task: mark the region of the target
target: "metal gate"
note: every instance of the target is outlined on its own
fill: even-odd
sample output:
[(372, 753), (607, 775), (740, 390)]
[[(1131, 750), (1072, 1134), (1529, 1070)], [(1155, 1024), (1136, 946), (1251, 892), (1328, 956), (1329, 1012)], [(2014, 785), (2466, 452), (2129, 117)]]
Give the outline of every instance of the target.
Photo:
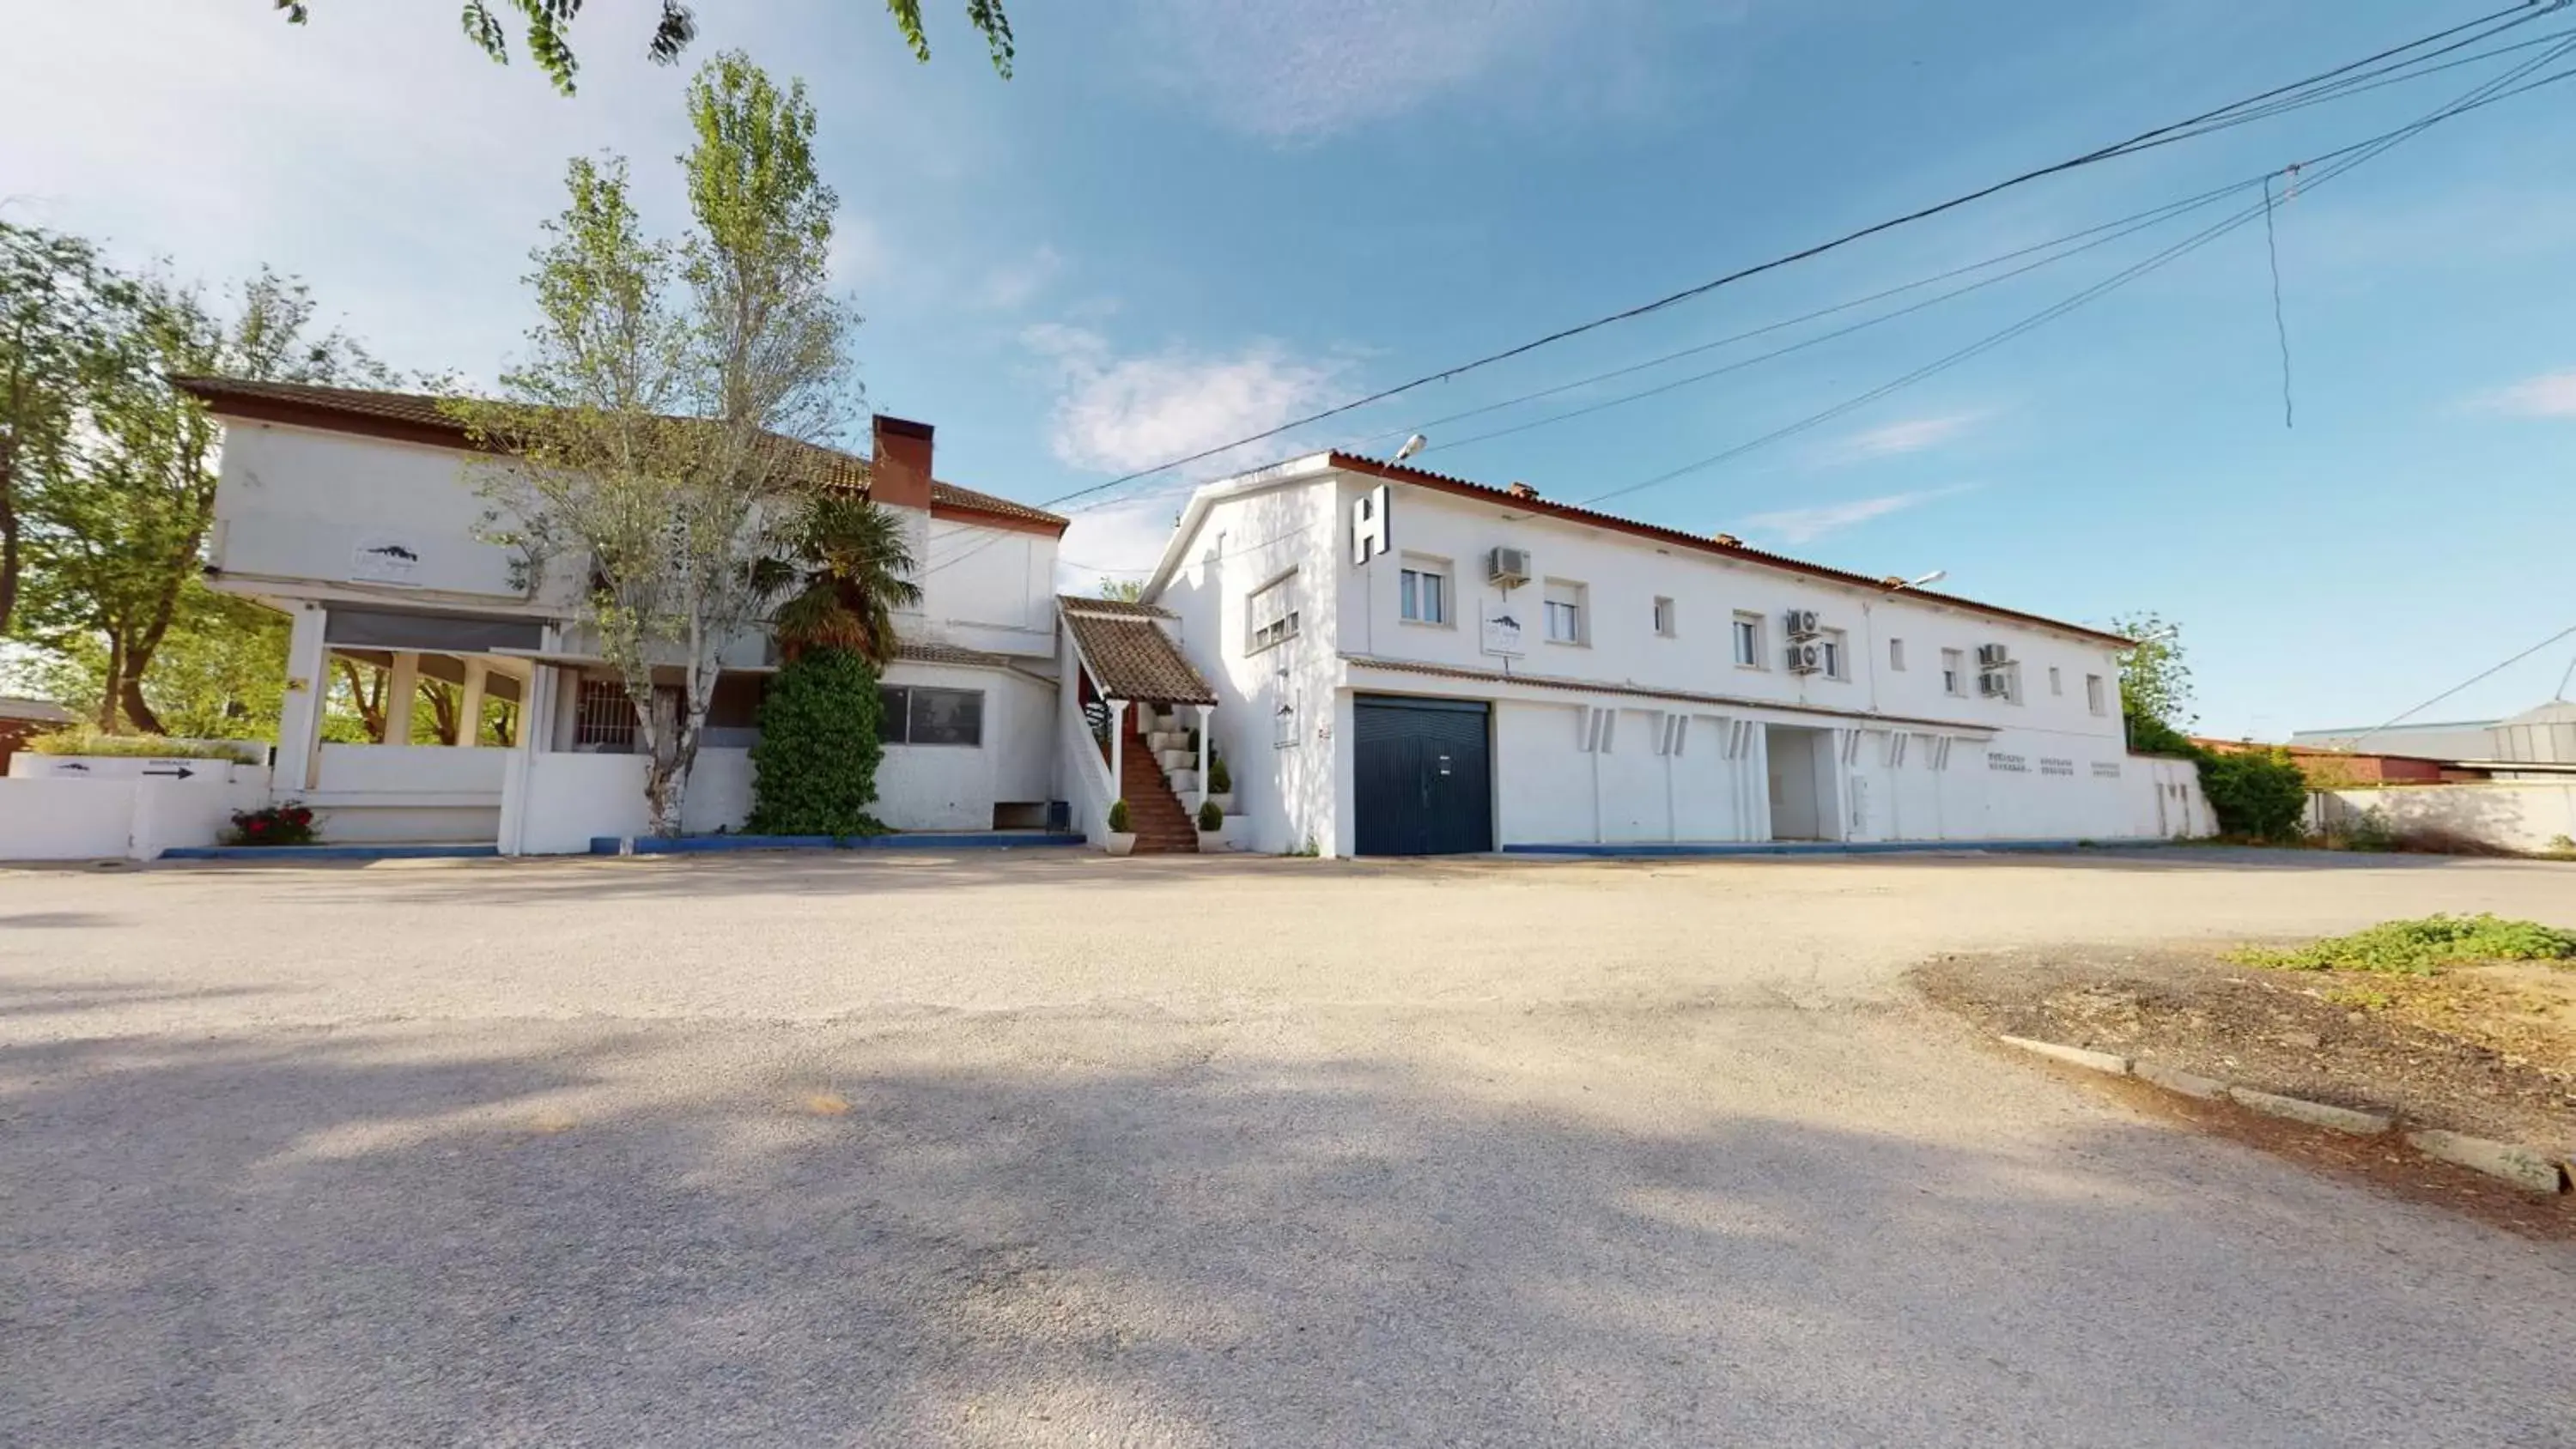
[(1493, 849), (1489, 706), (1486, 702), (1363, 696), (1355, 701), (1356, 850), (1361, 855), (1412, 855), (1485, 852)]

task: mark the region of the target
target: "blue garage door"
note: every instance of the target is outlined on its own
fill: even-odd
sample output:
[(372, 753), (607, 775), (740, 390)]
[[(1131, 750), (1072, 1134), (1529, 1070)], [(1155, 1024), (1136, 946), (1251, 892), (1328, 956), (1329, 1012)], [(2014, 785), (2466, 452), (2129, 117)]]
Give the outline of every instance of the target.
[(1414, 855), (1485, 852), (1493, 849), (1489, 706), (1486, 702), (1361, 696), (1355, 702), (1356, 849), (1361, 855)]

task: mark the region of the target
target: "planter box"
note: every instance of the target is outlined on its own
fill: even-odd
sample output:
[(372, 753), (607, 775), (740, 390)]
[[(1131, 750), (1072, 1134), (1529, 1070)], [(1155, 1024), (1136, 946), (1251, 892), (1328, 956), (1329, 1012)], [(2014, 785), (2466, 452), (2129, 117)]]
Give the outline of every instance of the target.
[(1124, 857), (1132, 854), (1138, 837), (1135, 832), (1106, 832), (1104, 847), (1109, 856)]
[(1198, 847), (1201, 854), (1212, 854), (1221, 853), (1231, 848), (1228, 842), (1228, 832), (1223, 829), (1215, 831), (1201, 830), (1197, 832)]
[(1237, 815), (1233, 791), (1212, 792), (1206, 798), (1218, 805), (1222, 814), (1231, 817)]

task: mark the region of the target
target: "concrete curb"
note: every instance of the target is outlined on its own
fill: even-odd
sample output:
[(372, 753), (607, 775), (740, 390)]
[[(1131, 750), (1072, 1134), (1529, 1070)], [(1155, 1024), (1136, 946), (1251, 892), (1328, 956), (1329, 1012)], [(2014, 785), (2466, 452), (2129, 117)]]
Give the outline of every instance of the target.
[[(2207, 1100), (2224, 1099), (2267, 1114), (2361, 1136), (2381, 1135), (2398, 1126), (2393, 1117), (2255, 1090), (2165, 1066), (2089, 1049), (2000, 1034), (1997, 1039), (2014, 1048), (2110, 1075), (2132, 1076), (2164, 1089)], [(2436, 1129), (2416, 1129), (2405, 1132), (2404, 1140), (2422, 1154), (2490, 1175), (2537, 1193), (2560, 1194), (2576, 1188), (2576, 1163), (2562, 1162), (2539, 1150)]]
[(2552, 1194), (2569, 1191), (2569, 1167), (2529, 1148), (2435, 1129), (2420, 1129), (2406, 1134), (2408, 1143), (2427, 1155), (2512, 1181), (2533, 1191)]

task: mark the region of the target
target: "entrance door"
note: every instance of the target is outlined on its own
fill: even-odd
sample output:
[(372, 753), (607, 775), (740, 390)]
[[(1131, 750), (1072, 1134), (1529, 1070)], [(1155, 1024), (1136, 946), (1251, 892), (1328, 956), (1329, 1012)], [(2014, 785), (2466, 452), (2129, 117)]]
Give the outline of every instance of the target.
[(1821, 840), (1829, 837), (1826, 830), (1827, 810), (1820, 786), (1823, 769), (1831, 759), (1830, 747), (1823, 730), (1770, 724), (1766, 729), (1769, 798), (1773, 840)]
[(1361, 855), (1411, 855), (1484, 852), (1493, 849), (1488, 703), (1364, 696), (1355, 701), (1356, 850)]

